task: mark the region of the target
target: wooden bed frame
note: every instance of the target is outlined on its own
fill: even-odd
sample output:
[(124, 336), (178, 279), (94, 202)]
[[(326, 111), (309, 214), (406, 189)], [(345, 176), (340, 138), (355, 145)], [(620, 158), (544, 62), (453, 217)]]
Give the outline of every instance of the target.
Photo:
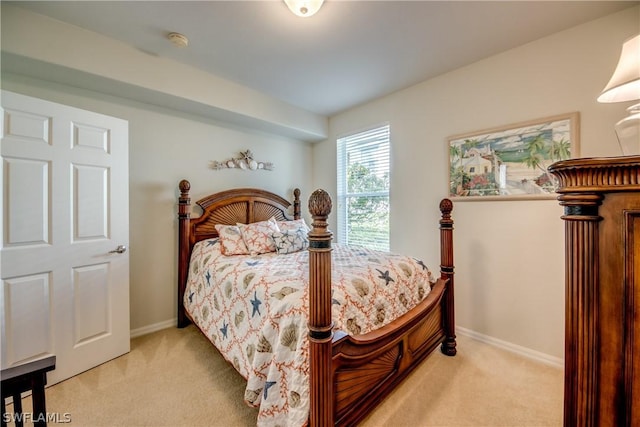
[[(327, 230), (327, 218), (331, 210), (331, 199), (324, 190), (316, 190), (309, 199), (309, 210), (313, 219), (312, 229), (309, 233), (309, 282), (310, 400), (309, 426), (352, 425), (360, 421), (379, 403), (424, 359), (440, 344), (443, 353), (452, 357), (456, 352), (454, 305), (453, 222), (450, 215), (454, 205), (448, 198), (441, 201), (440, 237), (441, 255), (440, 276), (425, 300), (399, 318), (379, 329), (359, 336), (349, 336), (340, 331), (334, 331), (331, 316), (331, 232)], [(199, 218), (190, 219), (190, 183), (183, 179), (179, 185), (180, 193), (178, 205), (179, 240), (178, 263), (178, 327), (185, 327), (191, 322), (183, 306), (183, 301), (192, 248), (196, 242), (218, 236), (214, 225), (258, 222), (274, 217), (278, 220), (300, 219), (300, 190), (294, 190), (293, 217), (288, 212), (291, 205), (286, 199), (267, 191), (249, 188), (229, 190), (208, 196), (195, 203), (204, 210)]]

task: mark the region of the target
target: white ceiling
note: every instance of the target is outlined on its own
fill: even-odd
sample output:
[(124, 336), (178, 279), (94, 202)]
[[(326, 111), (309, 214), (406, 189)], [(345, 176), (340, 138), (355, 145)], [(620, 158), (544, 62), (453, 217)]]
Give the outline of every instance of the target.
[[(6, 2), (122, 41), (150, 54), (166, 57), (202, 69), (312, 112), (328, 116), (487, 57), (577, 25), (640, 3), (636, 1), (367, 1), (327, 0), (319, 12), (311, 18), (299, 18), (292, 14), (281, 0), (237, 1), (28, 1)], [(170, 32), (179, 32), (189, 37), (187, 48), (175, 48), (165, 37)]]

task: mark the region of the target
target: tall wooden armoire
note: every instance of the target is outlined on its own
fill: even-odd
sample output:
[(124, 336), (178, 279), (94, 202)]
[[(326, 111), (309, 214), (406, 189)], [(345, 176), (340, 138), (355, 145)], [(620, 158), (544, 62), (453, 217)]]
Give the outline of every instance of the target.
[(566, 275), (564, 422), (565, 427), (582, 426), (640, 427), (640, 155), (611, 158), (590, 158), (574, 159), (555, 163), (549, 169), (559, 180), (558, 199), (564, 208)]

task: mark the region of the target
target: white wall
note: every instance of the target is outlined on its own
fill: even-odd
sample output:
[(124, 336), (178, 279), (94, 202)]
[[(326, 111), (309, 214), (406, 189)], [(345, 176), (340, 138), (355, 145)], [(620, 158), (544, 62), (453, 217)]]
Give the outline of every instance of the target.
[[(310, 171), (312, 161), (310, 145), (299, 141), (232, 127), (206, 119), (106, 95), (43, 81), (6, 74), (2, 76), (2, 88), (8, 90), (128, 120), (129, 124), (130, 230), (130, 300), (131, 328), (134, 332), (160, 324), (168, 326), (176, 317), (177, 297), (177, 210), (178, 184), (181, 179), (190, 180), (192, 203), (211, 193), (236, 187), (256, 187), (266, 189), (293, 200), (293, 188), (300, 187), (304, 201), (312, 191)], [(213, 170), (209, 168), (209, 161), (233, 158), (246, 149), (251, 149), (256, 160), (274, 163), (274, 171)]]
[[(613, 124), (625, 115), (624, 109), (630, 104), (597, 104), (596, 98), (607, 83), (615, 67), (623, 41), (640, 31), (640, 7), (635, 7), (522, 46), (353, 109), (330, 119), (328, 140), (313, 146), (314, 184), (335, 195), (335, 140), (336, 136), (386, 121), (390, 121), (392, 138), (391, 249), (425, 259), (436, 271), (439, 265), (437, 224), (439, 200), (447, 195), (448, 163), (447, 137), (454, 135), (575, 111), (581, 114), (581, 157), (622, 155), (613, 132)], [(454, 205), (457, 322), (459, 326), (496, 339), (542, 353), (557, 361), (564, 355), (564, 227), (560, 218), (562, 209), (555, 200), (460, 202)], [(329, 222), (336, 224), (334, 215)]]

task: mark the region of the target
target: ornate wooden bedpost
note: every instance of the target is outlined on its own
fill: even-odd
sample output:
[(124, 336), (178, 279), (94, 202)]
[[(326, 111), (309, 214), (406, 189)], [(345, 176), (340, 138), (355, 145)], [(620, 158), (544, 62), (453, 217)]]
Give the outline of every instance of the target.
[(296, 188), (295, 188), (293, 192), (294, 196), (293, 208), (294, 210), (294, 219), (299, 219), (301, 218), (300, 197), (300, 189)]
[(310, 360), (310, 427), (334, 426), (333, 391), (332, 372), (331, 368), (333, 328), (331, 306), (331, 245), (332, 233), (327, 230), (327, 224), (326, 220), (331, 211), (332, 205), (329, 195), (323, 190), (316, 190), (309, 198), (309, 210), (313, 218), (312, 229), (309, 233), (309, 322)]
[(189, 222), (190, 218), (190, 195), (189, 197), (190, 183), (186, 180), (182, 180), (179, 184), (180, 194), (178, 204), (178, 215), (179, 237), (178, 241), (180, 258), (178, 264), (178, 283), (179, 295), (177, 303), (178, 307), (178, 327), (182, 328), (188, 325), (190, 322), (185, 313), (182, 299), (183, 298), (187, 280), (189, 260), (190, 230)]
[(448, 356), (453, 356), (457, 354), (456, 345), (455, 322), (454, 287), (453, 237), (453, 221), (451, 214), (454, 205), (450, 199), (443, 199), (440, 203), (440, 209), (442, 216), (440, 222), (441, 257), (440, 270), (442, 279), (448, 279), (447, 288), (444, 296), (446, 309), (446, 313), (444, 319), (444, 327), (446, 335), (445, 339), (441, 347), (441, 351)]

